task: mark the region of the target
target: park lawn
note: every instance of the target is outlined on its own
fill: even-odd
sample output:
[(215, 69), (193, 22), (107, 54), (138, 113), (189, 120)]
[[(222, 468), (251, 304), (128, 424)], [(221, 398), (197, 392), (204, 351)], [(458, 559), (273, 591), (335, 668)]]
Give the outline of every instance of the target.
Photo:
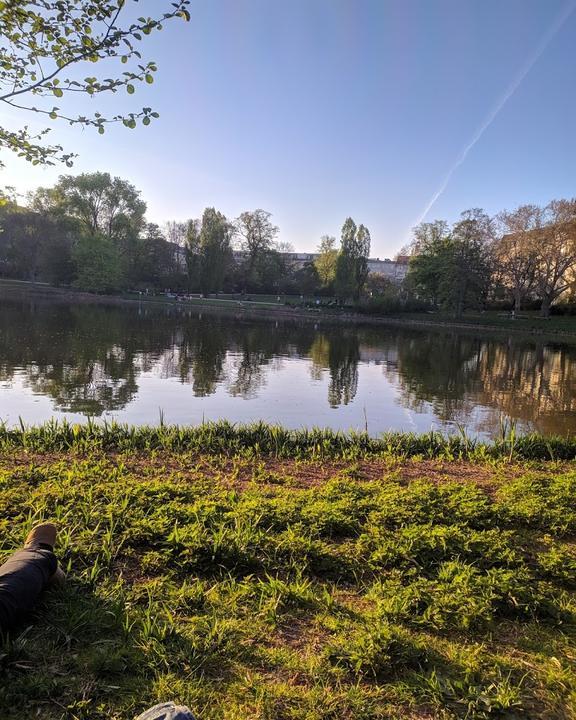
[(526, 332), (531, 333), (535, 332), (545, 334), (565, 333), (576, 334), (576, 317), (568, 315), (564, 316), (552, 316), (548, 318), (543, 318), (538, 311), (522, 311), (513, 319), (509, 312), (495, 311), (487, 311), (485, 312), (466, 312), (457, 321), (453, 314), (443, 313), (409, 313), (399, 314), (395, 317), (411, 320), (424, 321), (428, 323), (451, 324), (466, 325), (491, 328), (499, 328), (521, 333)]
[(511, 441), (489, 449), (465, 440), (444, 441), (437, 436), (391, 436), (384, 442), (325, 433), (299, 434), (258, 426), (246, 430), (224, 424), (189, 430), (49, 426), (35, 430), (0, 430), (0, 516), (3, 559), (18, 546), (33, 523), (53, 518), (61, 527), (57, 551), (70, 578), (64, 588), (47, 594), (32, 620), (4, 644), (1, 657), (0, 716), (125, 720), (159, 700), (173, 699), (191, 706), (200, 718), (294, 720), (397, 718), (576, 718), (576, 464), (573, 442)]

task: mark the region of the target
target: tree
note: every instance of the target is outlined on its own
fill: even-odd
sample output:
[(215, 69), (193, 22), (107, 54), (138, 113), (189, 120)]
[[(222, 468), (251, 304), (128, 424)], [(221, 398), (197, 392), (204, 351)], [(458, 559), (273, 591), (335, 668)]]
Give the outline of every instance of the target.
[(158, 226), (152, 223), (148, 223), (142, 236), (138, 242), (138, 250), (136, 258), (134, 277), (138, 283), (142, 283), (147, 286), (163, 288), (172, 287), (177, 279), (177, 268), (172, 244), (168, 242)]
[(116, 291), (123, 286), (123, 277), (118, 247), (107, 237), (101, 234), (81, 235), (73, 247), (72, 254), (76, 271), (76, 278), (73, 283), (74, 287), (85, 291), (109, 293)]
[[(76, 222), (77, 234), (84, 239), (95, 238), (105, 238), (114, 246), (118, 272), (124, 280), (122, 284), (129, 285), (137, 280), (136, 272), (139, 236), (145, 225), (144, 216), (147, 204), (140, 199), (140, 192), (127, 181), (117, 177), (112, 178), (109, 173), (95, 172), (76, 176), (66, 175), (61, 176), (53, 188), (40, 188), (32, 198), (32, 205), (37, 210), (54, 216), (71, 218)], [(104, 283), (102, 290), (109, 290), (108, 283)], [(118, 278), (116, 274), (114, 284), (116, 288)]]
[(325, 234), (321, 239), (318, 248), (318, 256), (315, 261), (316, 268), (321, 284), (325, 287), (330, 286), (333, 282), (335, 277), (338, 252), (335, 247), (336, 242), (336, 238)]
[(185, 241), (185, 254), (189, 285), (189, 289), (197, 291), (199, 287), (200, 234), (201, 224), (198, 219), (188, 220)]
[(369, 231), (362, 223), (358, 228), (356, 235), (355, 244), (356, 257), (355, 260), (355, 292), (354, 299), (358, 300), (364, 289), (368, 275), (368, 259), (370, 254), (371, 238)]
[(71, 281), (73, 269), (71, 261), (72, 227), (67, 218), (61, 218), (44, 215), (18, 206), (14, 202), (0, 207), (0, 274), (6, 277), (35, 281), (42, 281), (54, 284), (66, 284)]
[(169, 221), (165, 223), (163, 234), (167, 241), (176, 245), (183, 247), (185, 247), (188, 227), (188, 223), (176, 221)]
[(119, 241), (129, 236), (137, 236), (144, 226), (144, 217), (146, 209), (146, 203), (140, 199), (140, 192), (128, 182), (118, 177), (112, 178), (109, 173), (101, 172), (80, 174), (76, 176), (68, 175), (61, 176), (54, 188), (40, 188), (32, 199), (33, 205), (39, 211), (65, 214), (76, 219), (82, 232), (89, 235), (96, 233), (101, 234), (114, 241)]
[(203, 214), (201, 225), (198, 221), (190, 221), (188, 226), (187, 241), (187, 259), (189, 274), (192, 282), (197, 281), (201, 291), (205, 295), (221, 290), (226, 272), (230, 264), (231, 258), (231, 244), (232, 226), (223, 214), (212, 208), (206, 208)]
[(463, 213), (459, 222), (449, 231), (446, 223), (442, 221), (421, 224), (414, 231), (415, 238), (413, 243), (414, 253), (411, 258), (407, 280), (408, 285), (413, 287), (420, 296), (436, 305), (452, 311), (459, 318), (466, 307), (479, 307), (485, 296), (489, 285), (491, 269), (490, 254), (491, 249), (492, 227), (490, 219), (481, 210), (472, 210)]
[(345, 301), (353, 297), (355, 293), (354, 282), (354, 244), (357, 227), (352, 218), (347, 218), (342, 228), (341, 235), (341, 247), (337, 258), (334, 281), (335, 293), (340, 301)]
[(369, 275), (366, 284), (366, 289), (370, 296), (380, 296), (385, 294), (392, 295), (398, 295), (398, 285), (388, 276), (378, 273), (373, 273)]
[[(74, 125), (94, 127), (101, 135), (109, 123), (121, 123), (133, 129), (139, 120), (146, 126), (159, 115), (147, 106), (140, 111), (106, 117), (96, 111), (92, 116), (72, 115), (52, 104), (54, 100), (81, 95), (91, 97), (103, 93), (115, 93), (121, 90), (133, 95), (137, 82), (153, 83), (157, 65), (152, 61), (144, 63), (137, 46), (148, 34), (162, 29), (164, 22), (179, 17), (189, 21), (188, 0), (174, 0), (163, 13), (122, 23), (128, 3), (124, 0), (11, 0), (0, 4), (0, 101), (12, 109), (39, 114), (53, 121), (62, 120)], [(50, 128), (34, 133), (25, 126), (15, 131), (0, 126), (0, 148), (9, 149), (34, 164), (72, 163), (73, 154), (64, 152), (62, 146), (46, 144), (45, 138)], [(116, 76), (99, 78), (90, 74), (82, 79), (81, 67), (87, 65), (92, 73), (94, 65), (104, 60), (107, 74)], [(111, 60), (126, 66), (123, 72), (110, 73)]]
[(262, 265), (265, 255), (274, 249), (274, 244), (279, 231), (278, 227), (271, 222), (271, 213), (258, 208), (257, 210), (244, 212), (237, 218), (234, 228), (240, 239), (240, 249), (245, 253), (246, 257), (243, 267), (243, 281), (244, 289), (249, 285), (261, 285), (264, 279), (258, 265)]
[(500, 226), (501, 237), (495, 242), (494, 249), (496, 278), (513, 294), (515, 312), (521, 311), (522, 301), (535, 289), (537, 260), (537, 250), (530, 233), (542, 226), (542, 209), (534, 205), (524, 205), (511, 212), (503, 211), (498, 215), (497, 220)]
[(448, 225), (445, 221), (438, 220), (429, 223), (422, 222), (413, 229), (413, 239), (410, 245), (410, 257), (408, 274), (406, 280), (408, 287), (412, 288), (423, 298), (435, 306), (439, 305), (440, 283), (444, 245), (449, 233)]
[(569, 288), (573, 282), (572, 272), (576, 265), (576, 199), (570, 200), (554, 200), (547, 205), (544, 211), (545, 222), (542, 228), (531, 232), (531, 236), (533, 240), (536, 254), (536, 273), (535, 278), (537, 293), (542, 302), (541, 313), (543, 317), (549, 317), (551, 304)]
[(368, 229), (362, 224), (358, 228), (352, 218), (347, 218), (342, 228), (341, 237), (341, 248), (337, 258), (334, 283), (336, 294), (341, 301), (349, 299), (358, 300), (363, 290), (368, 274), (368, 268), (367, 261), (369, 256), (371, 239)]
[(293, 280), (298, 292), (303, 295), (312, 295), (319, 289), (320, 281), (318, 273), (315, 264), (311, 262), (305, 264), (300, 268), (294, 272)]
[(461, 316), (466, 307), (479, 308), (486, 297), (492, 272), (491, 255), (492, 228), (490, 219), (482, 211), (474, 210), (462, 212), (462, 219), (453, 226), (450, 245), (451, 256), (442, 276), (441, 289), (444, 305), (452, 309), (457, 317)]

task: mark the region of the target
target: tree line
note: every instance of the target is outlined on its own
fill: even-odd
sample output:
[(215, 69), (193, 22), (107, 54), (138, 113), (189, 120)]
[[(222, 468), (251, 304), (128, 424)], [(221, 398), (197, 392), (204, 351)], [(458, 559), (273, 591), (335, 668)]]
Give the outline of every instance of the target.
[(270, 213), (260, 209), (243, 212), (233, 220), (214, 208), (206, 208), (199, 219), (168, 223), (162, 228), (146, 220), (146, 205), (135, 186), (106, 172), (61, 176), (53, 187), (37, 189), (23, 206), (13, 198), (0, 205), (0, 276), (108, 293), (128, 290), (210, 294), (225, 293), (321, 296), (371, 312), (434, 309), (448, 311), (459, 317), (467, 310), (496, 306), (522, 309), (538, 307), (546, 317), (556, 302), (573, 299), (576, 289), (576, 200), (553, 200), (544, 207), (526, 205), (491, 217), (481, 209), (466, 210), (452, 226), (442, 220), (422, 223), (413, 229), (413, 241), (405, 251), (410, 257), (407, 278), (401, 284), (368, 271), (371, 240), (369, 229), (348, 217), (342, 227), (339, 248), (335, 237), (323, 235), (314, 261), (296, 264), (290, 257), (291, 246), (279, 241), (279, 230)]
[(23, 206), (12, 199), (0, 204), (0, 276), (72, 287), (87, 291), (110, 293), (126, 290), (167, 290), (208, 295), (220, 292), (261, 293), (339, 296), (343, 301), (359, 299), (366, 283), (371, 234), (364, 225), (357, 226), (350, 217), (344, 222), (340, 250), (335, 249), (335, 239), (325, 236), (321, 241), (318, 260), (301, 265), (293, 263), (287, 253), (293, 248), (278, 241), (279, 229), (273, 222), (271, 214), (261, 209), (243, 212), (233, 221), (214, 208), (205, 208), (201, 218), (182, 222), (169, 222), (162, 228), (145, 220), (146, 206), (137, 189), (127, 181), (103, 172), (76, 175), (63, 175), (53, 187), (37, 189)]
[(467, 210), (453, 226), (444, 221), (422, 223), (414, 229), (413, 240), (408, 250), (411, 256), (404, 291), (425, 300), (433, 307), (452, 311), (458, 318), (465, 310), (482, 308), (489, 304), (508, 304), (517, 312), (525, 308), (539, 307), (543, 316), (548, 317), (553, 304), (560, 300), (572, 300), (576, 287), (576, 199), (551, 200), (546, 206), (524, 205), (512, 211), (502, 211), (492, 218), (480, 209)]

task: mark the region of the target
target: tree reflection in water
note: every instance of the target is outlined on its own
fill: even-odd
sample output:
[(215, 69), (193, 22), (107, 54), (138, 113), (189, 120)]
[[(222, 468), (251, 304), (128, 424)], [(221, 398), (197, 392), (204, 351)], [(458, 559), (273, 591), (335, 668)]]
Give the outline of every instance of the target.
[[(220, 388), (231, 396), (252, 399), (263, 393), (268, 377), (295, 359), (309, 363), (310, 383), (327, 381), (327, 402), (331, 408), (354, 404), (366, 365), (382, 365), (381, 381), (370, 372), (370, 386), (365, 388), (377, 411), (382, 385), (395, 387), (399, 419), (405, 415), (404, 407), (415, 413), (430, 412), (442, 423), (462, 423), (475, 430), (491, 434), (498, 425), (501, 413), (545, 433), (567, 433), (576, 431), (576, 347), (533, 339), (479, 336), (455, 331), (429, 331), (406, 328), (324, 325), (318, 328), (309, 322), (253, 320), (247, 318), (146, 305), (73, 305), (47, 297), (4, 298), (0, 307), (0, 381), (10, 386), (17, 377), (35, 393), (50, 397), (56, 411), (68, 411), (94, 416), (122, 409), (137, 397), (139, 380), (147, 373), (180, 380), (197, 398), (212, 395)], [(313, 399), (306, 411), (308, 424), (315, 424)]]

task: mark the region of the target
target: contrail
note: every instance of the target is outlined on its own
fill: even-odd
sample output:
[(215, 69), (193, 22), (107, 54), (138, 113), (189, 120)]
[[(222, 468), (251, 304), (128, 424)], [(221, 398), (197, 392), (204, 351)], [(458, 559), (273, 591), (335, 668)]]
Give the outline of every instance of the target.
[(523, 65), (508, 87), (469, 142), (463, 149), (446, 175), (440, 186), (432, 196), (430, 200), (414, 225), (422, 223), (439, 198), (445, 191), (454, 173), (465, 161), (469, 153), (478, 142), (511, 97), (515, 92), (576, 8), (576, 0), (573, 0), (567, 4), (543, 37), (532, 54)]

